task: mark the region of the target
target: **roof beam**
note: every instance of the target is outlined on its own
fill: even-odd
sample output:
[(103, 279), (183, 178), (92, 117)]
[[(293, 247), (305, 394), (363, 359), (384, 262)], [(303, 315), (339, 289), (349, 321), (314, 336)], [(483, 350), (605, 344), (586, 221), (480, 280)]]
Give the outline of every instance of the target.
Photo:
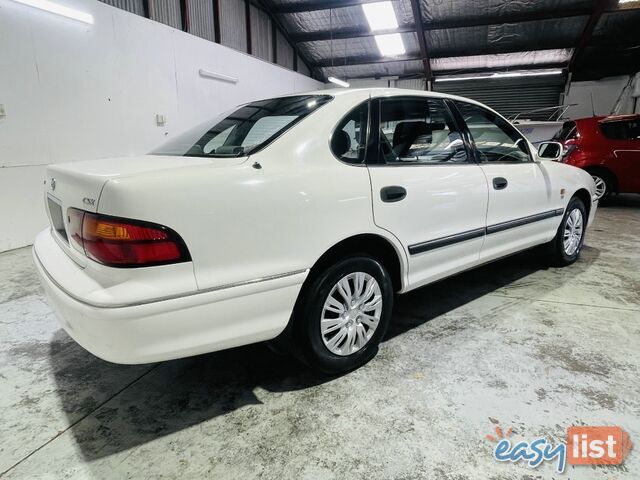
[(603, 13), (609, 10), (615, 10), (619, 0), (597, 0), (593, 10), (579, 40), (578, 44), (575, 48), (569, 63), (569, 72), (573, 73), (577, 61), (584, 50), (590, 42), (596, 27)]
[(428, 84), (431, 80), (431, 70), (427, 48), (425, 34), (424, 30), (421, 28), (422, 18), (421, 10), (419, 0), (411, 0), (411, 4), (414, 22), (416, 26), (415, 30), (417, 35), (421, 58), (424, 70), (424, 74)]
[[(565, 18), (590, 15), (591, 9), (575, 8), (566, 10), (547, 12), (541, 12), (524, 14), (520, 12), (503, 15), (496, 17), (487, 17), (467, 19), (455, 19), (422, 23), (422, 29), (426, 31), (470, 27), (484, 26), (507, 23), (520, 23), (532, 21), (540, 21), (559, 18)], [(332, 35), (330, 31), (307, 32), (294, 33), (290, 36), (294, 42), (319, 41), (334, 39), (344, 39), (364, 37), (387, 33), (407, 33), (416, 31), (415, 24), (404, 24), (395, 29), (382, 32), (372, 32), (367, 28), (352, 27), (344, 29), (334, 30)]]

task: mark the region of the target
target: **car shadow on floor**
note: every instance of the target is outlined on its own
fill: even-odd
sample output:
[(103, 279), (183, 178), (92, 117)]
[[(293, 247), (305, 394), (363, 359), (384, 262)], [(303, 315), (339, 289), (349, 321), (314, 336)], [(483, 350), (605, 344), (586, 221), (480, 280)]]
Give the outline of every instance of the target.
[(628, 208), (640, 208), (640, 194), (618, 194), (616, 195), (612, 195), (604, 199), (599, 202), (599, 208), (613, 208), (617, 207)]
[[(59, 329), (50, 344), (50, 360), (61, 403), (71, 425), (71, 432), (84, 458), (90, 461), (112, 455), (199, 424), (249, 405), (261, 404), (258, 393), (261, 388), (272, 393), (294, 392), (329, 382), (332, 378), (312, 372), (292, 358), (275, 354), (262, 343), (190, 358), (142, 366), (115, 365), (98, 359), (73, 342), (63, 331)], [(536, 251), (529, 251), (468, 272), (397, 297), (393, 320), (386, 341), (487, 294), (511, 284), (545, 268)], [(556, 288), (588, 268), (599, 255), (598, 249), (585, 247), (581, 261), (571, 267), (571, 274), (558, 277), (546, 287)]]

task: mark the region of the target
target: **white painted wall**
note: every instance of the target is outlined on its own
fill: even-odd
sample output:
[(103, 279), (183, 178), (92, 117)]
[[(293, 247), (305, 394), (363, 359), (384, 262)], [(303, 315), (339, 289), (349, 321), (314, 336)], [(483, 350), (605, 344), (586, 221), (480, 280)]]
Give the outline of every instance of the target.
[[(93, 0), (54, 0), (60, 3), (94, 15), (94, 25), (88, 25), (7, 0), (0, 0), (0, 105), (4, 106), (6, 117), (0, 117), (0, 251), (31, 244), (36, 233), (46, 226), (42, 192), (45, 164), (144, 153), (187, 128), (234, 106), (251, 100), (282, 94), (323, 88), (323, 84), (297, 73)], [(201, 68), (239, 78), (236, 85), (200, 77), (198, 72)], [(167, 125), (161, 128), (155, 124), (155, 113), (166, 115)]]
[[(580, 118), (591, 117), (594, 111), (596, 115), (606, 115), (610, 114), (617, 101), (623, 89), (629, 80), (630, 76), (617, 76), (604, 78), (596, 81), (572, 82), (568, 94), (565, 99), (564, 105), (573, 104), (579, 104), (574, 107), (570, 107), (565, 115), (566, 118), (576, 119)], [(629, 95), (624, 103), (620, 113), (633, 113), (633, 100)], [(593, 110), (592, 107), (592, 97), (593, 99)]]

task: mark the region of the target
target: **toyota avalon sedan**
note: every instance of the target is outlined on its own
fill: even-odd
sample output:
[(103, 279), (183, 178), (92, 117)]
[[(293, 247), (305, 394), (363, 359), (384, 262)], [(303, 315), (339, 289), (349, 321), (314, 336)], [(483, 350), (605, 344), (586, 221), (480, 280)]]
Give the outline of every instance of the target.
[[(467, 269), (543, 244), (555, 265), (568, 265), (577, 260), (597, 207), (595, 184), (588, 172), (558, 162), (544, 161), (520, 132), (496, 112), (472, 100), (428, 92), (386, 89), (353, 89), (293, 95), (248, 103), (191, 129), (148, 155), (54, 165), (48, 167), (44, 198), (51, 226), (36, 237), (33, 255), (48, 296), (63, 327), (82, 346), (103, 359), (119, 363), (143, 363), (179, 358), (262, 341), (287, 349), (316, 370), (337, 374), (359, 367), (375, 355), (392, 316), (394, 294), (401, 294)], [(545, 157), (556, 161), (562, 154), (561, 144), (550, 142), (539, 147)]]

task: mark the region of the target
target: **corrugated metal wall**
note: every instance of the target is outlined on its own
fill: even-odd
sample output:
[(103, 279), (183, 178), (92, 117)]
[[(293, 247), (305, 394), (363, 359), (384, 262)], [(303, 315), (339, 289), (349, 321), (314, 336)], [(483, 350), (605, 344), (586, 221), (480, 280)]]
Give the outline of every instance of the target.
[[(564, 86), (564, 79), (561, 75), (550, 77), (512, 79), (491, 79), (444, 82), (434, 82), (435, 91), (471, 98), (489, 106), (505, 116), (510, 117), (522, 112), (555, 106), (561, 104), (561, 96)], [(552, 112), (544, 112), (524, 115), (520, 117), (535, 120), (546, 120)]]
[(214, 15), (213, 4), (213, 0), (189, 0), (188, 14), (189, 22), (189, 33), (207, 39), (211, 41), (215, 41)]
[(182, 22), (180, 4), (179, 0), (154, 0), (149, 2), (149, 16), (151, 19), (178, 29), (182, 29)]
[(101, 0), (102, 2), (129, 12), (144, 16), (143, 0)]
[(226, 46), (245, 52), (247, 52), (247, 38), (246, 29), (245, 4), (243, 0), (219, 0), (221, 37), (221, 43)]
[(277, 31), (277, 63), (282, 66), (293, 70), (294, 56), (294, 51), (280, 31)]
[(419, 90), (425, 90), (425, 78), (416, 78), (414, 79), (399, 79), (395, 81), (395, 87), (398, 88), (410, 89)]
[(265, 12), (251, 5), (250, 13), (252, 44), (252, 54), (267, 61), (273, 61), (272, 27), (270, 18)]
[[(246, 5), (244, 0), (219, 0), (220, 38), (221, 44), (247, 53)], [(251, 4), (250, 9), (251, 37), (251, 49), (253, 55), (267, 61), (274, 62), (275, 58), (272, 23), (269, 13)], [(189, 33), (215, 42), (214, 0), (189, 0), (187, 9)], [(148, 0), (149, 18), (178, 29), (183, 28), (180, 0)], [(276, 32), (277, 64), (293, 70), (295, 51), (278, 28)], [(138, 15), (145, 16), (144, 0), (100, 0), (102, 2)], [(312, 73), (298, 54), (297, 61), (297, 71), (311, 77)]]

